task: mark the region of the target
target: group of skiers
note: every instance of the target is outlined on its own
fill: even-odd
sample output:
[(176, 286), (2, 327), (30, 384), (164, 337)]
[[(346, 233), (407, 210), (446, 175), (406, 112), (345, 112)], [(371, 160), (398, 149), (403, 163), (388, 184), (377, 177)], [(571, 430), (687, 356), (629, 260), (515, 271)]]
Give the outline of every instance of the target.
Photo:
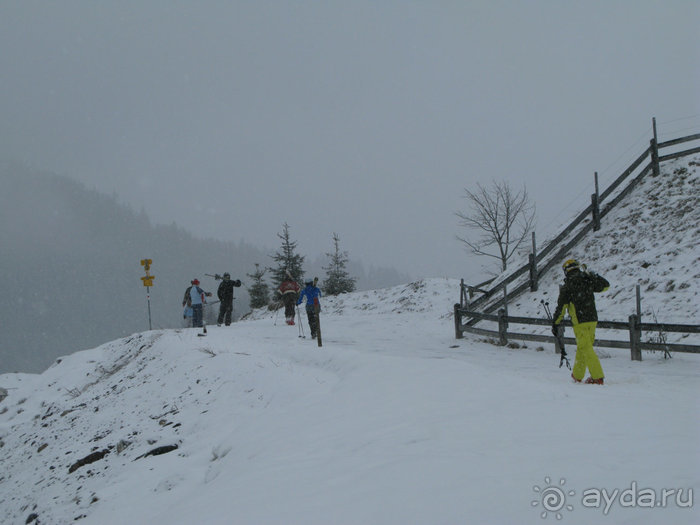
[[(562, 266), (566, 279), (560, 290), (556, 308), (552, 317), (552, 333), (558, 338), (561, 323), (568, 312), (572, 323), (577, 345), (574, 365), (571, 376), (575, 382), (582, 383), (587, 368), (591, 374), (584, 382), (591, 384), (604, 384), (604, 373), (598, 357), (593, 348), (598, 318), (594, 294), (607, 290), (610, 285), (606, 279), (591, 271), (574, 259), (568, 259)], [(306, 282), (303, 290), (287, 271), (286, 278), (277, 289), (285, 309), (286, 324), (294, 326), (295, 308), (306, 300), (306, 311), (312, 339), (318, 336), (318, 316), (320, 309), (321, 290), (317, 286), (318, 278)], [(185, 309), (185, 317), (191, 311), (193, 327), (203, 327), (203, 304), (212, 293), (204, 291), (200, 286), (199, 280), (195, 278), (191, 282), (191, 286), (186, 289), (182, 304)], [(232, 280), (229, 273), (224, 273), (217, 292), (220, 303), (217, 325), (230, 325), (232, 316), (234, 287), (241, 287), (241, 280)]]
[(312, 338), (316, 338), (318, 334), (318, 314), (320, 311), (320, 303), (321, 291), (317, 286), (318, 278), (304, 282), (306, 287), (302, 290), (299, 284), (291, 276), (288, 271), (286, 278), (278, 288), (278, 292), (282, 299), (285, 309), (285, 316), (287, 325), (294, 325), (295, 311), (295, 306), (301, 305), (306, 298), (306, 312)]
[[(306, 309), (308, 321), (312, 338), (316, 338), (318, 330), (318, 314), (320, 310), (319, 298), (321, 297), (321, 291), (317, 286), (318, 278), (306, 282), (304, 290), (287, 272), (287, 277), (277, 289), (284, 305), (286, 322), (290, 325), (294, 325), (295, 311), (295, 306), (300, 305), (306, 298)], [(196, 277), (185, 291), (182, 303), (184, 310), (183, 318), (192, 317), (192, 327), (203, 327), (203, 306), (206, 302), (206, 297), (212, 297), (212, 293), (204, 291), (200, 286), (200, 282)], [(222, 280), (216, 293), (220, 303), (217, 326), (230, 326), (232, 319), (234, 292), (234, 287), (240, 287), (242, 283), (239, 279), (233, 280), (227, 271), (221, 278)], [(220, 278), (217, 274), (214, 278)]]
[[(183, 299), (182, 305), (185, 309), (183, 317), (192, 317), (192, 327), (203, 327), (203, 306), (206, 301), (206, 297), (211, 297), (212, 293), (204, 291), (200, 286), (200, 281), (196, 278), (191, 281), (191, 285), (186, 290)], [(234, 292), (234, 287), (241, 287), (241, 280), (232, 280), (229, 273), (225, 272), (217, 291), (217, 295), (220, 304), (217, 325), (220, 326), (223, 322), (228, 327), (231, 323), (232, 319)]]

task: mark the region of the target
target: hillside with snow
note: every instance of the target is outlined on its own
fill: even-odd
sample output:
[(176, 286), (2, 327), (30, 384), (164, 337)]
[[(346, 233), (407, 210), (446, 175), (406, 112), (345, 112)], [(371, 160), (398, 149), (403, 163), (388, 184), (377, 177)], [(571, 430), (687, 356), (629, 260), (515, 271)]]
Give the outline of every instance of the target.
[[(640, 285), (642, 319), (646, 322), (699, 324), (700, 317), (700, 154), (662, 163), (660, 176), (648, 175), (621, 203), (602, 219), (600, 231), (589, 233), (571, 252), (568, 258), (576, 258), (590, 269), (604, 276), (611, 283), (610, 292), (597, 296), (600, 320), (627, 322), (629, 315), (636, 312), (636, 286)], [(538, 291), (524, 293), (509, 304), (509, 315), (532, 317), (545, 317), (540, 300), (556, 304), (559, 286), (564, 280), (560, 262), (540, 279)], [(624, 339), (625, 334), (608, 331), (603, 334), (608, 339)], [(667, 333), (667, 341), (683, 341), (688, 338), (678, 334)], [(508, 327), (512, 331), (531, 331), (539, 329), (530, 326), (516, 326)], [(511, 263), (511, 268), (516, 268), (528, 262), (526, 256)], [(529, 277), (525, 275), (510, 286), (513, 287)], [(542, 328), (539, 332), (548, 333), (548, 328)]]
[[(689, 490), (700, 486), (700, 462), (694, 450), (700, 434), (696, 417), (700, 360), (694, 355), (676, 355), (670, 360), (652, 356), (634, 363), (623, 350), (603, 358), (606, 386), (574, 385), (551, 348), (501, 348), (473, 338), (454, 340), (451, 306), (459, 292), (457, 279), (431, 279), (393, 288), (324, 299), (322, 319), (324, 345), (299, 337), (299, 326), (288, 326), (271, 312), (258, 312), (258, 318), (223, 327), (209, 327), (207, 337), (198, 337), (199, 328), (145, 332), (64, 357), (41, 375), (4, 374), (0, 381), (10, 394), (0, 405), (0, 523), (171, 524), (291, 523), (308, 524), (541, 523), (543, 513), (556, 521), (557, 512), (568, 523), (697, 523), (698, 510), (688, 507)], [(663, 508), (584, 502), (581, 493), (589, 488), (629, 490), (633, 483), (656, 490), (677, 489), (680, 498), (668, 498)], [(565, 486), (567, 505), (556, 511), (544, 494)]]
[[(626, 350), (599, 350), (606, 378), (605, 386), (573, 384), (550, 345), (523, 344), (500, 348), (475, 335), (455, 340), (451, 305), (459, 301), (459, 279), (429, 279), (391, 288), (353, 293), (322, 300), (323, 348), (308, 338), (308, 325), (287, 326), (279, 313), (261, 310), (229, 327), (209, 327), (205, 338), (197, 328), (142, 332), (60, 358), (42, 374), (3, 374), (0, 383), (7, 395), (0, 403), (0, 523), (7, 524), (402, 524), (532, 524), (559, 520), (563, 523), (695, 524), (700, 521), (695, 499), (700, 483), (698, 400), (700, 392), (700, 355), (675, 353), (671, 359), (645, 351), (643, 362), (632, 362)], [(634, 286), (643, 285), (643, 316), (696, 325), (698, 314), (698, 157), (665, 164), (663, 182), (649, 178), (572, 254), (611, 280), (611, 289), (597, 298), (602, 320), (625, 320), (635, 309)], [(510, 305), (510, 314), (543, 318), (540, 300), (555, 301), (562, 272), (546, 274), (537, 293), (524, 294)]]

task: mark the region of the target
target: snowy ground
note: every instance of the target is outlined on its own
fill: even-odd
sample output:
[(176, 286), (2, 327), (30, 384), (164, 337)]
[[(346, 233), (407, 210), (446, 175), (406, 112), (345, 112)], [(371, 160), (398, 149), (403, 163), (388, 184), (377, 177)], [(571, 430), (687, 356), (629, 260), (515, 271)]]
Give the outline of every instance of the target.
[[(324, 300), (322, 349), (269, 312), (228, 327), (210, 327), (208, 337), (198, 337), (195, 329), (146, 332), (65, 357), (41, 375), (5, 374), (0, 381), (10, 394), (0, 405), (0, 523), (24, 523), (34, 513), (39, 523), (132, 524), (517, 524), (556, 522), (569, 523), (699, 524), (700, 514), (694, 500), (700, 484), (698, 397), (700, 393), (700, 356), (676, 354), (670, 361), (645, 352), (643, 362), (631, 362), (627, 350), (610, 350), (602, 361), (606, 376), (606, 386), (573, 385), (550, 347), (498, 348), (476, 338), (454, 339), (451, 306), (458, 298), (458, 280), (431, 279), (405, 286)], [(91, 453), (107, 451), (101, 459), (68, 472), (70, 467)], [(160, 455), (143, 455), (169, 444), (179, 448)]]

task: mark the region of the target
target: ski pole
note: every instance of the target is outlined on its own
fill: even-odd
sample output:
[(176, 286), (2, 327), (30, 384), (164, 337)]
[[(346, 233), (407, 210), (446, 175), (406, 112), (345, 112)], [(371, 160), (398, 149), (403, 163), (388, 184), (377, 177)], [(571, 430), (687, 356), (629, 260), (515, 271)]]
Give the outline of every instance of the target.
[(300, 338), (305, 338), (305, 336), (303, 326), (303, 321), (299, 310), (299, 306), (297, 303), (296, 307), (299, 329), (300, 334), (299, 335)]

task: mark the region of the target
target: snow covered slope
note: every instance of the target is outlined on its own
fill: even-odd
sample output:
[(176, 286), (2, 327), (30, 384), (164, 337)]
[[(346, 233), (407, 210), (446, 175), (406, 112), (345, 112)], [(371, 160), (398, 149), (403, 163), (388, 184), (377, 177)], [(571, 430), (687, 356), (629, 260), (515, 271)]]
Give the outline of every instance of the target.
[[(621, 203), (602, 219), (600, 230), (587, 235), (566, 259), (575, 258), (606, 278), (611, 284), (610, 291), (596, 296), (600, 320), (627, 322), (629, 315), (636, 312), (636, 285), (640, 285), (643, 321), (691, 324), (700, 324), (700, 154), (662, 163), (660, 177), (648, 175)], [(527, 292), (512, 301), (509, 307), (509, 315), (531, 317), (545, 317), (540, 301), (544, 299), (554, 306), (563, 277), (560, 263), (540, 279), (538, 291), (533, 293)], [(668, 342), (687, 342), (698, 345), (697, 339), (689, 342), (683, 335), (667, 333)], [(610, 339), (624, 339), (626, 334), (610, 332), (601, 334)], [(533, 331), (538, 329), (529, 326), (517, 325), (508, 329)], [(527, 262), (525, 258), (512, 264), (513, 269)], [(648, 340), (651, 334), (646, 334), (644, 340)], [(548, 329), (544, 328), (539, 332), (546, 333)]]
[[(455, 341), (450, 312), (458, 297), (458, 279), (432, 279), (384, 290), (361, 292), (323, 300), (323, 348), (266, 312), (228, 327), (210, 327), (206, 338), (193, 329), (145, 332), (65, 357), (41, 375), (0, 374), (0, 383), (10, 394), (0, 405), (0, 523), (85, 524), (385, 524), (542, 523), (543, 515), (554, 521), (559, 513), (564, 523), (698, 523), (698, 510), (689, 505), (689, 491), (700, 488), (698, 406), (700, 357), (680, 354), (668, 361), (656, 356), (634, 363), (624, 351), (603, 358), (606, 386), (573, 385), (552, 350), (500, 348), (471, 338)], [(626, 506), (620, 495), (631, 488), (674, 491), (659, 507), (646, 509), (642, 498)], [(591, 499), (591, 490), (616, 495), (611, 504)], [(548, 496), (560, 489), (566, 505), (556, 506)]]

